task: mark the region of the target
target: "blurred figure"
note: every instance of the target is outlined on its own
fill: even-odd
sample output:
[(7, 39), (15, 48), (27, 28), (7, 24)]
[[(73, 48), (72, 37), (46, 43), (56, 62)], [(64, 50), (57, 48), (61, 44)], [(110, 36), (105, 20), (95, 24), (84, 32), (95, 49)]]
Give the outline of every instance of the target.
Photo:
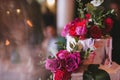
[(57, 41), (56, 31), (54, 27), (51, 25), (49, 25), (45, 27), (43, 31), (45, 39), (44, 37), (44, 39), (42, 44), (42, 48), (43, 52), (46, 57), (53, 56), (55, 56), (57, 52), (57, 44), (55, 44)]
[(112, 30), (111, 31), (111, 35), (113, 39), (113, 50), (112, 55), (113, 61), (118, 62), (116, 63), (120, 64), (120, 1), (118, 0), (112, 0), (110, 6), (110, 8), (115, 10), (115, 15), (111, 15), (112, 19), (114, 20), (114, 24)]
[(55, 56), (55, 55), (57, 52), (57, 45), (55, 44), (57, 41), (57, 37), (55, 23), (56, 23), (55, 20), (55, 14), (54, 14), (46, 7), (45, 11), (42, 18), (43, 18), (43, 25), (44, 25), (43, 29), (44, 39), (42, 43), (42, 49), (43, 53), (46, 57), (47, 58), (49, 56)]

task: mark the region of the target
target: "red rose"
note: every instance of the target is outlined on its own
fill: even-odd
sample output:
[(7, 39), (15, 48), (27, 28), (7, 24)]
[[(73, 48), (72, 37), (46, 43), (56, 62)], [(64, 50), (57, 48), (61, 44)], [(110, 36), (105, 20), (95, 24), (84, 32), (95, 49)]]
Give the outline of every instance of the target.
[(90, 28), (90, 36), (93, 38), (101, 38), (102, 34), (102, 30), (96, 26), (94, 26)]
[(104, 22), (106, 27), (105, 30), (106, 34), (107, 33), (112, 29), (113, 25), (113, 20), (109, 17), (107, 18), (106, 18)]
[(57, 70), (54, 74), (54, 80), (69, 80), (71, 76), (71, 73), (70, 73), (65, 70)]
[(72, 36), (76, 36), (76, 26), (72, 26), (69, 31), (69, 35)]
[(86, 20), (87, 19), (90, 19), (91, 17), (91, 15), (89, 13), (85, 15)]

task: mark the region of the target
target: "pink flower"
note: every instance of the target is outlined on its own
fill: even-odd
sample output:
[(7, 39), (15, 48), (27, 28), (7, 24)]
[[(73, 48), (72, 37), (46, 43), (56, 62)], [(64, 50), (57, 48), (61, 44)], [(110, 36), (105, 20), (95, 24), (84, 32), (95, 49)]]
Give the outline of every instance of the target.
[(66, 25), (63, 29), (61, 33), (62, 38), (63, 37), (67, 37), (66, 36), (68, 33), (68, 31), (71, 25), (71, 23), (70, 23)]
[(85, 35), (87, 31), (86, 26), (78, 26), (76, 29), (76, 34), (80, 36)]
[(69, 54), (70, 53), (66, 50), (60, 50), (57, 54), (58, 59), (65, 59)]
[(75, 52), (77, 53), (70, 54), (67, 56), (66, 61), (66, 70), (69, 72), (75, 71), (79, 66), (80, 62), (80, 53)]
[(80, 60), (81, 62), (80, 57), (80, 53), (76, 52), (72, 53), (76, 56), (76, 60), (77, 64), (80, 64)]
[(75, 31), (78, 36), (82, 36), (86, 34), (87, 32), (86, 24), (86, 20), (84, 20), (82, 21), (77, 23), (76, 31)]
[(60, 61), (56, 59), (47, 59), (46, 62), (45, 66), (46, 68), (47, 69), (52, 71), (53, 72), (54, 72), (58, 69), (60, 68)]

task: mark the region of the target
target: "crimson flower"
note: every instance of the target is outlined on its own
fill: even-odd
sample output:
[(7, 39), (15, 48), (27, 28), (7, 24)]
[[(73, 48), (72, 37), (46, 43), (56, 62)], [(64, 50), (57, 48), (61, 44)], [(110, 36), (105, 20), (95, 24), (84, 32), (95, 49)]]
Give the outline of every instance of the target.
[(94, 26), (90, 28), (90, 36), (93, 38), (97, 38), (95, 39), (101, 38), (102, 34), (102, 30), (97, 26)]
[(72, 36), (76, 36), (75, 29), (76, 29), (76, 25), (80, 20), (80, 18), (76, 18), (76, 19), (66, 25), (63, 29), (61, 35), (62, 37), (66, 37), (66, 36), (68, 33)]
[(57, 70), (54, 74), (54, 80), (69, 80), (71, 76), (71, 73), (66, 71), (67, 70)]
[(76, 26), (72, 26), (69, 31), (69, 35), (74, 37), (74, 36), (78, 35), (76, 33)]
[(91, 16), (88, 12), (86, 15), (85, 13), (85, 17), (87, 20), (91, 18)]
[(109, 17), (107, 18), (106, 18), (104, 22), (105, 24), (105, 32), (108, 33), (109, 33), (113, 26), (113, 20)]

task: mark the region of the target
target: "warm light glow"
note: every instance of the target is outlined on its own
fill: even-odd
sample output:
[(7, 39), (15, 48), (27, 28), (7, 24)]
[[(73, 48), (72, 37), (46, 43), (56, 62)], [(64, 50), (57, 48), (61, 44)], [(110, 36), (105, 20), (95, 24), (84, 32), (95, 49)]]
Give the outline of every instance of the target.
[(10, 45), (10, 41), (8, 40), (6, 40), (5, 43), (6, 46), (9, 46)]
[(10, 14), (10, 11), (6, 11), (7, 14)]
[(22, 11), (20, 9), (16, 9), (16, 11), (18, 14)]
[(29, 27), (33, 27), (33, 25), (31, 21), (29, 20), (26, 21), (26, 22)]
[(55, 0), (47, 0), (48, 7), (49, 6), (53, 6), (55, 4)]

